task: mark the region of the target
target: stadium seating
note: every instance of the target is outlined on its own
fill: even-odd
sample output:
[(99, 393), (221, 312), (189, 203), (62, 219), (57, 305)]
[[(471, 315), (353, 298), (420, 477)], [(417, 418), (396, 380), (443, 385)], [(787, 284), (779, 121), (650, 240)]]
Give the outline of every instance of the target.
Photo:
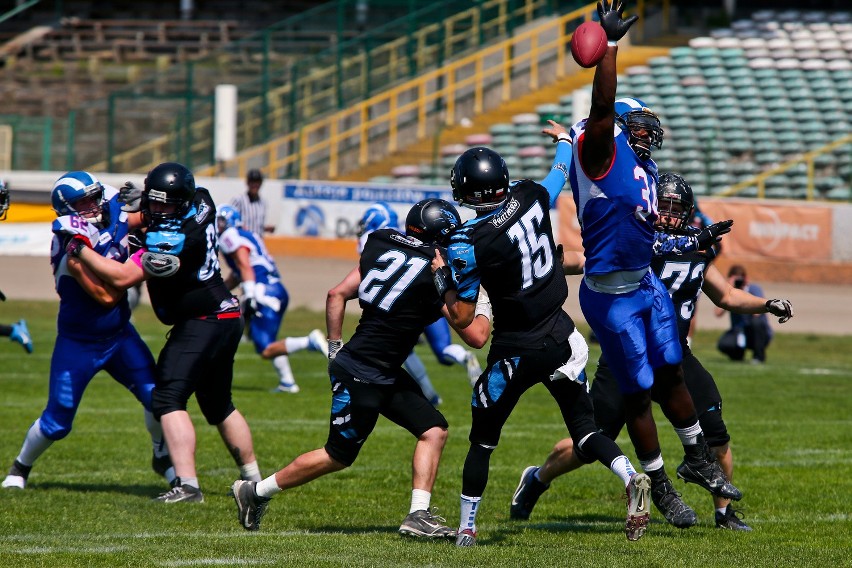
[[(666, 133), (665, 144), (654, 156), (661, 170), (678, 171), (690, 181), (697, 195), (710, 195), (852, 132), (848, 116), (852, 116), (852, 14), (765, 10), (754, 13), (751, 19), (732, 23), (731, 27), (713, 31), (709, 37), (693, 38), (687, 46), (671, 48), (668, 56), (650, 59), (647, 65), (632, 67), (619, 77), (618, 96), (634, 96), (643, 100), (660, 114)], [(570, 124), (572, 117), (572, 95), (566, 95), (557, 103), (540, 105), (533, 112), (514, 116), (511, 123), (495, 125), (490, 132), (481, 134), (477, 141), (491, 137), (493, 147), (504, 156), (514, 177), (543, 178), (553, 150), (540, 132), (549, 117)], [(815, 158), (817, 197), (850, 200), (849, 178), (852, 173), (852, 150), (847, 146)], [(808, 172), (802, 163), (780, 175), (767, 179), (765, 196), (773, 198), (805, 198)], [(420, 177), (419, 183), (446, 183), (444, 174), (434, 178), (430, 169), (429, 176)], [(442, 166), (452, 165), (453, 153), (442, 153)], [(749, 188), (739, 195), (756, 195), (755, 188)]]

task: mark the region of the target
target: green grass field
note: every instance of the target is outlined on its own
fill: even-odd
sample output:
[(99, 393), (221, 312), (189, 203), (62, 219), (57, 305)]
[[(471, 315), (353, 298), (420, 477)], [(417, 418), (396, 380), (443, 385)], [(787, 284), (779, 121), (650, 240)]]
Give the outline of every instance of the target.
[[(408, 509), (410, 494), (410, 459), (415, 441), (403, 430), (382, 420), (353, 467), (275, 497), (258, 533), (247, 533), (238, 524), (228, 487), (239, 474), (213, 427), (205, 424), (193, 400), (190, 410), (198, 433), (197, 466), (206, 501), (202, 504), (161, 505), (150, 501), (166, 486), (150, 469), (150, 446), (139, 403), (103, 373), (90, 384), (71, 434), (46, 452), (36, 464), (26, 491), (0, 491), (0, 566), (405, 566), (762, 566), (852, 566), (852, 349), (852, 337), (779, 334), (770, 348), (767, 366), (728, 363), (714, 348), (716, 333), (710, 332), (698, 336), (696, 352), (720, 384), (736, 465), (736, 483), (746, 493), (741, 505), (754, 532), (737, 534), (714, 529), (711, 498), (699, 488), (676, 481), (676, 487), (699, 514), (701, 524), (684, 532), (668, 526), (654, 509), (648, 534), (638, 542), (627, 542), (623, 532), (625, 506), (620, 481), (598, 464), (563, 477), (543, 496), (529, 523), (509, 520), (508, 505), (522, 468), (542, 462), (555, 441), (567, 434), (556, 407), (542, 386), (528, 392), (511, 418), (492, 460), (490, 479), (478, 519), (480, 535), (476, 549), (456, 549), (451, 543), (405, 540), (395, 532)], [(244, 343), (237, 357), (234, 399), (252, 427), (262, 473), (267, 476), (304, 451), (320, 447), (326, 439), (329, 395), (325, 361), (315, 353), (300, 352), (290, 358), (303, 392), (296, 395), (269, 394), (276, 381), (274, 370)], [(0, 468), (7, 468), (17, 454), (26, 431), (46, 403), (50, 355), (55, 335), (55, 302), (6, 302), (0, 306), (0, 322), (27, 318), (37, 349), (28, 357), (17, 344), (0, 340)], [(426, 346), (417, 346), (444, 401), (441, 407), (452, 427), (432, 501), (454, 526), (458, 521), (458, 500), (469, 425), (470, 389), (462, 367), (440, 367)], [(287, 313), (283, 333), (297, 336), (324, 325), (322, 314), (298, 310)], [(156, 354), (164, 340), (165, 329), (144, 305), (136, 315), (138, 328)], [(657, 410), (666, 465), (671, 475), (682, 456), (675, 436)], [(617, 441), (633, 456), (626, 433)]]

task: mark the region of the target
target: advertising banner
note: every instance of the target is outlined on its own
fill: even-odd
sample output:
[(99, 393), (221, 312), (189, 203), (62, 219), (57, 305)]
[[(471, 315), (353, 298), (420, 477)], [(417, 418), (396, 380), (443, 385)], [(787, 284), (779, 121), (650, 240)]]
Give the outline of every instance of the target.
[(724, 201), (706, 199), (701, 201), (701, 210), (715, 221), (730, 219), (735, 220), (731, 233), (723, 238), (724, 253), (734, 256), (759, 256), (767, 259), (786, 260), (805, 259), (811, 261), (832, 259), (832, 230), (833, 216), (831, 207), (786, 204), (768, 205), (764, 202)]

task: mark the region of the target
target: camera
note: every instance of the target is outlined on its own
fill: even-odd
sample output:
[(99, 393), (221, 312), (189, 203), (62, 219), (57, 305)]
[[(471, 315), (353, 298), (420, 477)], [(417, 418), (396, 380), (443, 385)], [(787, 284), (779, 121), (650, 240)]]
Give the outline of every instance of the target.
[(742, 289), (746, 281), (742, 278), (738, 278), (734, 280), (734, 287), (738, 289)]

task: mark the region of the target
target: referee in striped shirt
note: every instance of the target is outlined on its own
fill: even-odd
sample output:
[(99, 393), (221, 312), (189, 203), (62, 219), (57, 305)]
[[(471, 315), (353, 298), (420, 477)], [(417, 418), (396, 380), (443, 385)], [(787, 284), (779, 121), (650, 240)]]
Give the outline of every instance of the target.
[(262, 237), (265, 232), (273, 232), (276, 226), (272, 225), (266, 225), (267, 203), (259, 196), (259, 191), (263, 181), (263, 175), (259, 169), (250, 169), (247, 175), (247, 192), (232, 199), (231, 205), (240, 212), (242, 223), (242, 227)]

